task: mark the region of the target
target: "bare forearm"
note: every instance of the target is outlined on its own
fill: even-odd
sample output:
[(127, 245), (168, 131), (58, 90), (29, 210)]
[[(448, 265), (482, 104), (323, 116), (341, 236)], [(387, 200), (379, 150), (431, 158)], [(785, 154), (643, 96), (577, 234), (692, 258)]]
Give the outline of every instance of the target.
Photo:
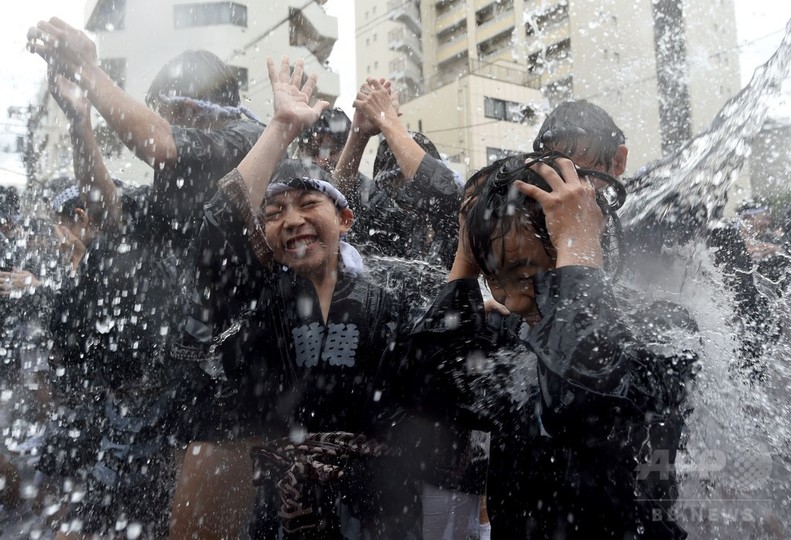
[(398, 117), (395, 116), (382, 123), (381, 128), (382, 133), (387, 141), (389, 146), (395, 157), (404, 177), (409, 181), (413, 180), (426, 153), (412, 138)]
[(352, 130), (343, 149), (335, 170), (335, 177), (338, 189), (343, 193), (348, 195), (355, 187), (355, 183), (364, 151), (370, 139), (370, 138)]
[(176, 147), (171, 125), (161, 116), (124, 92), (106, 73), (95, 65), (86, 69), (79, 83), (93, 105), (105, 119), (110, 127), (118, 134), (122, 141), (136, 156), (150, 165), (176, 162)]
[(242, 161), (237, 168), (249, 191), (251, 205), (255, 209), (260, 207), (264, 199), (266, 191), (272, 176), (281, 158), (289, 145), (301, 131), (298, 126), (282, 123), (274, 118), (267, 126), (263, 133), (252, 149)]
[(106, 217), (115, 222), (120, 218), (120, 203), (117, 196), (117, 190), (106, 167), (99, 147), (94, 135), (89, 117), (82, 119), (74, 120), (70, 127), (70, 135), (73, 147), (73, 163), (75, 176), (81, 192), (86, 199), (86, 206), (90, 216), (98, 222)]

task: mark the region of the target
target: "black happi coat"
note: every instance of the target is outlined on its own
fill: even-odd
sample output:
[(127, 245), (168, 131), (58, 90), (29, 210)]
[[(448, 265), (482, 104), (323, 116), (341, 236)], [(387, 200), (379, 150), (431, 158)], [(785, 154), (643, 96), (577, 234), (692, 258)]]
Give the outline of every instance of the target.
[(286, 434), (285, 428), (298, 425), (310, 432), (345, 431), (356, 433), (370, 433), (372, 407), (375, 403), (375, 395), (382, 390), (377, 377), (385, 370), (386, 354), (394, 343), (398, 322), (398, 311), (387, 293), (363, 279), (340, 275), (333, 296), (328, 318), (324, 322), (315, 288), (310, 281), (279, 267), (264, 284), (256, 308), (238, 322), (238, 332), (225, 338), (222, 347), (222, 362), (226, 375), (237, 384), (243, 411), (258, 433), (276, 434), (278, 426)]
[[(646, 538), (683, 538), (686, 534), (667, 514), (676, 495), (673, 463), (683, 427), (683, 401), (695, 354), (670, 352), (666, 337), (654, 330), (647, 340), (638, 339), (627, 327), (601, 271), (583, 267), (565, 267), (535, 277), (536, 299), (543, 318), (532, 328), (517, 325), (487, 323), (477, 280), (459, 280), (448, 284), (412, 336), (412, 356), (419, 364), (417, 382), (427, 389), (419, 399), (425, 414), (436, 416), (439, 427), (466, 425), (492, 431), (492, 438), (487, 493), (493, 530), (505, 538), (623, 538), (633, 534)], [(669, 320), (663, 313), (653, 314), (656, 321)], [(448, 451), (440, 447), (433, 451), (440, 456)]]
[(458, 213), (461, 203), (461, 188), (454, 178), (453, 172), (439, 160), (427, 154), (423, 158), (413, 180), (402, 187), (394, 189), (386, 185), (378, 185), (376, 181), (359, 175), (353, 193), (347, 194), (355, 211), (355, 222), (350, 234), (351, 243), (362, 247), (366, 252), (378, 255), (424, 260), (441, 267), (450, 268), (455, 253), (458, 235)]
[(197, 270), (192, 288), (191, 305), (184, 329), (185, 343), (212, 349), (235, 395), (222, 406), (235, 408), (244, 434), (274, 437), (288, 435), (290, 427), (297, 425), (309, 431), (334, 431), (369, 432), (373, 404), (381, 385), (387, 383), (387, 353), (393, 350), (404, 312), (387, 292), (363, 278), (340, 274), (334, 291), (328, 321), (323, 320), (316, 290), (310, 281), (277, 264), (268, 269), (254, 255), (246, 222), (222, 190), (206, 208), (204, 222), (195, 251)]

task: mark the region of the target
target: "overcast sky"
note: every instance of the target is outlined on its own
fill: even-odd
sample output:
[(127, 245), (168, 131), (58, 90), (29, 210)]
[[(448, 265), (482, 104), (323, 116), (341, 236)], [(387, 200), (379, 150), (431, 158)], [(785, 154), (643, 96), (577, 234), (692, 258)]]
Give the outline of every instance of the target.
[[(45, 62), (25, 51), (25, 37), (28, 27), (40, 20), (56, 15), (75, 26), (82, 27), (84, 23), (85, 0), (33, 0), (14, 4), (13, 8), (6, 8), (6, 13), (0, 20), (0, 48), (5, 66), (4, 74), (0, 82), (0, 134), (14, 121), (7, 118), (6, 111), (9, 106), (19, 106), (27, 104), (35, 94), (45, 74)], [(786, 23), (791, 17), (791, 0), (735, 0), (739, 46), (741, 54), (743, 84), (749, 81), (754, 69), (769, 58), (781, 40)], [(353, 58), (354, 44), (354, 12), (352, 2), (345, 0), (328, 0), (328, 11), (339, 18), (339, 40), (330, 60), (336, 70), (341, 58)], [(346, 60), (343, 64), (346, 70), (341, 76), (341, 88), (342, 94), (339, 104), (348, 110), (355, 90), (355, 81), (354, 62)], [(0, 162), (0, 169), (9, 166)]]

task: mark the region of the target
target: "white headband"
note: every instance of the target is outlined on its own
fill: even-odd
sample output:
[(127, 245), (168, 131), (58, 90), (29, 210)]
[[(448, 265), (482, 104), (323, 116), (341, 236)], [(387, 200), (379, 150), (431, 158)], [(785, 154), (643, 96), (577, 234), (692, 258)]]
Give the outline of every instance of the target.
[(205, 100), (201, 100), (183, 96), (170, 96), (160, 93), (158, 97), (160, 101), (166, 104), (171, 104), (190, 103), (196, 105), (202, 112), (220, 117), (234, 117), (243, 114), (255, 122), (262, 124), (256, 115), (246, 107), (240, 106), (221, 105)]
[(74, 199), (78, 199), (80, 196), (79, 188), (75, 185), (73, 185), (60, 192), (57, 196), (52, 199), (51, 206), (52, 210), (59, 212), (62, 207), (68, 202)]

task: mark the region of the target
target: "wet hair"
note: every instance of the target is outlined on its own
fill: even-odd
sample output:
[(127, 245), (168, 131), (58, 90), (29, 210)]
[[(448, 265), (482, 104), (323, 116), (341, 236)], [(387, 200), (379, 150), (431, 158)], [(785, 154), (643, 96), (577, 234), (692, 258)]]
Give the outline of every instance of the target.
[(304, 131), (299, 138), (299, 146), (303, 149), (308, 148), (324, 134), (330, 134), (336, 147), (342, 148), (346, 142), (351, 129), (351, 121), (344, 111), (338, 107), (333, 109), (326, 109), (322, 112), (318, 121), (309, 129)]
[[(551, 188), (543, 178), (526, 164), (526, 160), (539, 160), (554, 167), (554, 160), (564, 156), (555, 152), (541, 154), (535, 153), (507, 157), (495, 162), (472, 175), (465, 186), (463, 203), (461, 211), (466, 215), (466, 234), (473, 257), (485, 275), (493, 276), (504, 257), (504, 243), (500, 244), (501, 253), (495, 253), (495, 243), (501, 240), (515, 227), (524, 229), (538, 238), (549, 256), (554, 259), (556, 252), (547, 229), (544, 211), (540, 203), (520, 192), (513, 183), (518, 180), (536, 186), (545, 191), (551, 192)], [(622, 261), (623, 241), (622, 231), (615, 211), (623, 202), (625, 191), (620, 184), (618, 190), (619, 199), (614, 201), (598, 192), (597, 201), (607, 221), (602, 241), (602, 246), (606, 269), (614, 276), (620, 271)], [(577, 169), (583, 174), (588, 171)], [(618, 182), (610, 177), (612, 182)]]
[(503, 239), (514, 227), (526, 228), (538, 237), (548, 254), (554, 254), (554, 248), (550, 240), (542, 207), (537, 201), (524, 195), (515, 188), (514, 181), (520, 180), (549, 192), (551, 188), (542, 177), (533, 171), (524, 167), (525, 155), (505, 157), (497, 161), (473, 174), (465, 185), (465, 202), (461, 211), (465, 213), (467, 239), (473, 256), (485, 275), (494, 275), (504, 253), (496, 254), (494, 248), (496, 242)]
[[(375, 180), (379, 181), (394, 177), (401, 174), (401, 169), (386, 139), (382, 139), (378, 148), (373, 167), (373, 176)], [(442, 159), (436, 147), (427, 136), (419, 132), (409, 132), (412, 139), (429, 155), (437, 159)]]
[[(567, 155), (574, 155), (579, 150), (583, 150), (594, 159), (596, 164), (611, 168), (618, 147), (626, 142), (624, 133), (604, 109), (585, 100), (562, 102), (546, 117), (533, 143), (533, 151), (540, 152), (551, 150), (561, 152)], [(590, 144), (588, 148), (578, 148), (584, 140)]]
[(188, 50), (167, 62), (160, 70), (152, 82), (145, 97), (146, 104), (153, 109), (158, 108), (162, 102), (161, 96), (172, 97), (181, 97), (204, 101), (223, 106), (237, 107), (240, 103), (239, 84), (233, 70), (214, 54), (205, 50)]

